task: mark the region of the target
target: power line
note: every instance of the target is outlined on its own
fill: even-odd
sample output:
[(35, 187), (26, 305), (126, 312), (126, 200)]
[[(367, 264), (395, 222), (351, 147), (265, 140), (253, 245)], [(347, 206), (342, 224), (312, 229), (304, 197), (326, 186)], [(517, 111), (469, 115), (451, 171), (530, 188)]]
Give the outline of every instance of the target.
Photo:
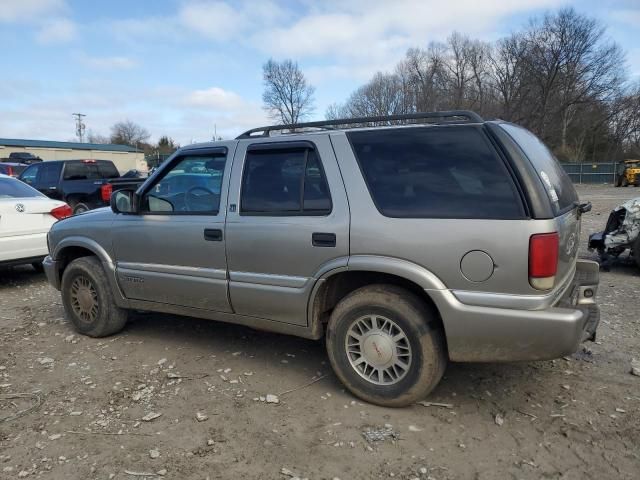
[(80, 143), (84, 142), (83, 141), (83, 138), (86, 126), (82, 120), (82, 117), (86, 117), (86, 114), (78, 113), (73, 113), (72, 116), (76, 117), (76, 134), (78, 138)]

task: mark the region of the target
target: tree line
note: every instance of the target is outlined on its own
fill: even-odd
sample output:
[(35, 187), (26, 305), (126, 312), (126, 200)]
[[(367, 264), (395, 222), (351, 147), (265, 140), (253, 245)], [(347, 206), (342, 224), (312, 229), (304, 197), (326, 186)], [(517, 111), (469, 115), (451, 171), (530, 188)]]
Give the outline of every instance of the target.
[[(424, 47), (410, 48), (392, 72), (378, 72), (368, 82), (357, 89), (343, 102), (331, 105), (326, 112), (327, 119), (401, 114), (432, 111), (465, 109), (474, 110), (487, 119), (499, 118), (522, 125), (534, 132), (549, 145), (561, 161), (610, 161), (640, 156), (640, 83), (631, 83), (625, 67), (625, 56), (620, 46), (607, 37), (605, 28), (597, 21), (570, 8), (566, 8), (531, 19), (525, 28), (493, 43), (476, 40), (457, 32), (452, 33), (445, 42), (433, 42)], [(265, 107), (280, 123), (294, 123), (313, 112), (312, 97), (313, 87), (305, 83), (295, 63), (297, 82), (284, 82), (290, 89), (275, 89), (271, 84), (273, 65), (272, 61), (264, 65)], [(292, 108), (284, 102), (299, 98), (306, 100), (297, 104), (295, 115), (287, 114)], [(279, 101), (273, 102), (274, 93), (284, 92)], [(297, 85), (300, 91), (291, 93), (291, 85)]]
[(166, 135), (161, 136), (155, 144), (149, 143), (150, 133), (147, 129), (128, 119), (123, 121), (117, 122), (111, 127), (111, 134), (107, 137), (90, 131), (87, 137), (89, 143), (125, 145), (135, 148), (145, 153), (152, 161), (154, 157), (163, 159), (174, 152), (181, 146), (170, 137)]

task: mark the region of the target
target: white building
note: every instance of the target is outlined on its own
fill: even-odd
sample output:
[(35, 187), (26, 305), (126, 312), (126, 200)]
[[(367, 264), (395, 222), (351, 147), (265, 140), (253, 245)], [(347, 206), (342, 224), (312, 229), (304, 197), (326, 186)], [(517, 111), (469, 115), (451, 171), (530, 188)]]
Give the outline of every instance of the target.
[(147, 165), (144, 157), (144, 153), (132, 147), (124, 145), (83, 143), (37, 140), (13, 139), (0, 138), (0, 161), (4, 161), (13, 152), (29, 152), (45, 161), (50, 160), (70, 160), (83, 159), (110, 160), (114, 163), (121, 174), (134, 168), (140, 171), (147, 171)]

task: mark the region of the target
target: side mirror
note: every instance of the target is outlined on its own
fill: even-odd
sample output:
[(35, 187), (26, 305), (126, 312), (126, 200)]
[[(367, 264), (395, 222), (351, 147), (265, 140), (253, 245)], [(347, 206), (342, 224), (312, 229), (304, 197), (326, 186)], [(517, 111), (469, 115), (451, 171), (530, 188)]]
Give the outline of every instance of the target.
[(110, 207), (114, 213), (135, 214), (137, 210), (135, 190), (131, 189), (124, 189), (113, 192), (110, 198)]

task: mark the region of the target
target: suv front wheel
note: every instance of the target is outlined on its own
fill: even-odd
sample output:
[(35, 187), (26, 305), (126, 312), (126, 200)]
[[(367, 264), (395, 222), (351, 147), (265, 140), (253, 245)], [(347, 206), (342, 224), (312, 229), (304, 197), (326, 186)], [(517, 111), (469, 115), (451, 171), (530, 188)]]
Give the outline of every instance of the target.
[(63, 272), (61, 289), (63, 304), (67, 316), (71, 321), (78, 332), (93, 337), (103, 337), (116, 333), (122, 329), (127, 321), (128, 315), (127, 310), (118, 307), (115, 303), (111, 289), (101, 263), (96, 257), (82, 257), (72, 261)]
[(425, 397), (440, 382), (447, 363), (447, 354), (443, 331), (432, 308), (416, 295), (402, 288), (391, 285), (371, 285), (356, 290), (343, 299), (334, 310), (329, 321), (326, 340), (329, 359), (336, 374), (353, 394), (364, 400), (381, 406), (398, 407), (409, 405)]

